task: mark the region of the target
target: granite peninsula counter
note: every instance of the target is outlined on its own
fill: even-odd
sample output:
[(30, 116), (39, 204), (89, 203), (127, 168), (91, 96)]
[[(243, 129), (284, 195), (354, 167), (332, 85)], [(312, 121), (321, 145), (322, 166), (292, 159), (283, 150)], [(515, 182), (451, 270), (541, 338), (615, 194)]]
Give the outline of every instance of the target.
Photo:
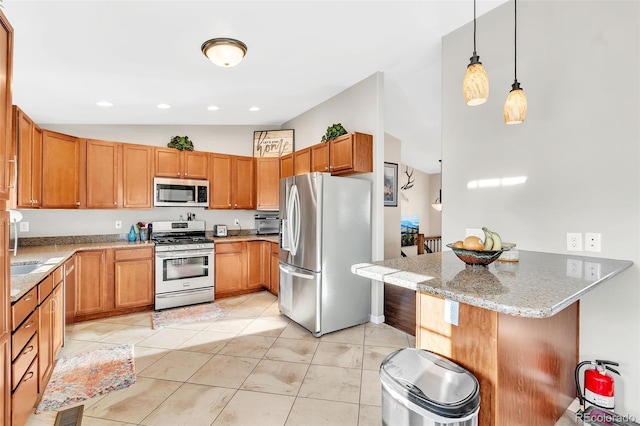
[[(574, 369), (579, 359), (579, 300), (583, 295), (631, 266), (632, 261), (547, 253), (519, 250), (519, 262), (495, 262), (486, 267), (468, 267), (451, 251), (352, 265), (353, 274), (416, 291), (416, 346), (448, 358), (472, 372), (479, 379), (481, 399), (479, 425), (504, 425), (529, 424), (554, 426), (575, 399)], [(457, 310), (457, 317), (450, 314)]]

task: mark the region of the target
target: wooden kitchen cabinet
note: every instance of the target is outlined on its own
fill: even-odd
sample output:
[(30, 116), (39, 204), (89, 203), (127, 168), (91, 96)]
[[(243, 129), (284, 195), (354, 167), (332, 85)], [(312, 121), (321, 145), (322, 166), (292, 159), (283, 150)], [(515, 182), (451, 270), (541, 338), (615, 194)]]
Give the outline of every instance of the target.
[(293, 175), (298, 175), (305, 174), (311, 172), (311, 151), (309, 147), (294, 152), (293, 157)]
[(280, 160), (277, 156), (270, 158), (256, 158), (256, 210), (279, 210), (279, 184), (280, 174), (279, 176)]
[(372, 135), (355, 132), (351, 132), (329, 141), (330, 171), (332, 175), (345, 175), (359, 173), (367, 173), (373, 171), (373, 139)]
[(310, 165), (311, 172), (330, 172), (330, 154), (330, 143), (325, 142), (314, 145), (310, 147), (310, 159), (311, 167)]
[(247, 258), (248, 272), (247, 289), (256, 289), (269, 288), (269, 280), (270, 276), (269, 271), (269, 259), (270, 247), (268, 242), (264, 241), (247, 241)]
[(81, 317), (84, 315), (96, 314), (104, 312), (108, 310), (106, 284), (106, 250), (96, 250), (94, 251), (83, 251), (76, 253), (75, 267), (76, 271), (76, 307), (75, 311), (76, 317)]
[(12, 110), (13, 112), (13, 137), (12, 143), (15, 147), (14, 159), (18, 169), (13, 171), (14, 176), (9, 178), (16, 180), (11, 186), (16, 186), (15, 196), (16, 198), (16, 208), (39, 208), (42, 204), (42, 161), (43, 157), (42, 146), (42, 130), (18, 107), (14, 105)]
[(43, 130), (42, 208), (59, 208), (76, 209), (80, 207), (80, 165), (81, 153), (80, 140), (75, 137), (47, 130)]
[[(12, 327), (9, 321), (11, 308), (10, 305), (10, 299), (9, 254), (8, 250), (9, 240), (9, 212), (1, 209), (3, 202), (0, 201), (0, 298), (0, 396), (3, 400), (0, 404), (0, 425), (7, 426), (10, 424), (11, 416), (11, 363), (12, 359), (11, 352)], [(0, 10), (0, 23), (4, 22), (4, 16)]]
[(99, 208), (114, 209), (118, 207), (119, 193), (119, 182), (120, 144), (118, 143), (98, 140), (86, 140), (86, 178), (86, 208)]
[(115, 270), (114, 274), (115, 296), (115, 309), (145, 306), (151, 307), (154, 302), (154, 286), (153, 265), (154, 261), (153, 248), (150, 246), (148, 247), (129, 249), (115, 249)]
[[(12, 143), (11, 125), (12, 111), (12, 93), (11, 89), (12, 83), (13, 45), (13, 29), (4, 14), (0, 12), (0, 122), (3, 126), (0, 126), (0, 200), (9, 200), (11, 193), (9, 186), (9, 181), (10, 161), (14, 160), (11, 155)], [(0, 415), (4, 414), (0, 408)]]
[(154, 174), (153, 151), (153, 147), (149, 146), (133, 144), (122, 144), (122, 207), (134, 209), (151, 209), (153, 206), (153, 178)]
[(294, 159), (293, 158), (293, 153), (291, 153), (280, 157), (280, 176), (281, 178), (293, 176), (294, 167), (293, 164)]
[(208, 175), (208, 153), (196, 151), (183, 151), (172, 148), (165, 148), (155, 147), (155, 176), (160, 177), (169, 177), (189, 179), (207, 179)]
[(65, 323), (68, 324), (75, 322), (76, 310), (75, 295), (76, 297), (76, 269), (75, 265), (76, 261), (76, 255), (74, 254), (64, 262), (64, 272), (65, 276), (64, 280), (65, 288), (64, 294), (65, 298)]
[(237, 156), (221, 154), (210, 154), (210, 200), (209, 207), (213, 209), (255, 209), (255, 166), (253, 157)]
[(38, 331), (37, 335), (38, 371), (38, 380), (40, 393), (43, 391), (50, 376), (53, 370), (54, 362), (63, 344), (64, 328), (64, 266), (60, 266), (52, 273), (38, 284), (38, 299), (39, 303), (38, 312)]
[(246, 245), (246, 242), (238, 242), (220, 243), (216, 242), (215, 247), (215, 297), (220, 297), (236, 295), (245, 292), (247, 285)]
[(279, 292), (279, 243), (272, 242), (270, 243), (271, 247), (270, 256), (270, 272), (269, 291), (273, 294), (277, 296)]

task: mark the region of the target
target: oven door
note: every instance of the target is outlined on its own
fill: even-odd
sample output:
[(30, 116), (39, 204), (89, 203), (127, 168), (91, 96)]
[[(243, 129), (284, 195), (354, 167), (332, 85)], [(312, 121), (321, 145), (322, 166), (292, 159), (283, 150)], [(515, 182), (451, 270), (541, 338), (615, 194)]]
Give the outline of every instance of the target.
[(165, 293), (185, 290), (189, 290), (214, 286), (214, 273), (213, 250), (186, 250), (184, 251), (156, 252), (156, 294)]

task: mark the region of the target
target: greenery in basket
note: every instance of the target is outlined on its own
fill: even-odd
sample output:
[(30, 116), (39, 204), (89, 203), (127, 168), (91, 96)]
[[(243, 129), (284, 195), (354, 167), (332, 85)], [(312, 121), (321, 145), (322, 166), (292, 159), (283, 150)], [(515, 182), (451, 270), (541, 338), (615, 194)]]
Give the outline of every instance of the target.
[(167, 146), (171, 148), (176, 148), (174, 149), (182, 150), (193, 151), (194, 147), (192, 142), (188, 136), (173, 136)]
[(327, 142), (347, 133), (347, 132), (343, 126), (339, 123), (335, 124), (332, 124), (334, 125), (328, 127), (327, 130), (326, 134), (322, 137), (321, 142)]

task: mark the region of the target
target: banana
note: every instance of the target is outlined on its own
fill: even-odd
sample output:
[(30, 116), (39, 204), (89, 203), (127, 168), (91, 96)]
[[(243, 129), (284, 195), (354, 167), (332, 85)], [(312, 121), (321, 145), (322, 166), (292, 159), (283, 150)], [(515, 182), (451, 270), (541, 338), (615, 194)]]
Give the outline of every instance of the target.
[(502, 248), (502, 241), (500, 235), (495, 232), (491, 231), (493, 241), (493, 245), (491, 249), (491, 250), (496, 251), (501, 250)]
[(490, 231), (485, 227), (482, 228), (483, 231), (485, 236), (483, 250), (492, 250), (494, 243), (492, 232)]

